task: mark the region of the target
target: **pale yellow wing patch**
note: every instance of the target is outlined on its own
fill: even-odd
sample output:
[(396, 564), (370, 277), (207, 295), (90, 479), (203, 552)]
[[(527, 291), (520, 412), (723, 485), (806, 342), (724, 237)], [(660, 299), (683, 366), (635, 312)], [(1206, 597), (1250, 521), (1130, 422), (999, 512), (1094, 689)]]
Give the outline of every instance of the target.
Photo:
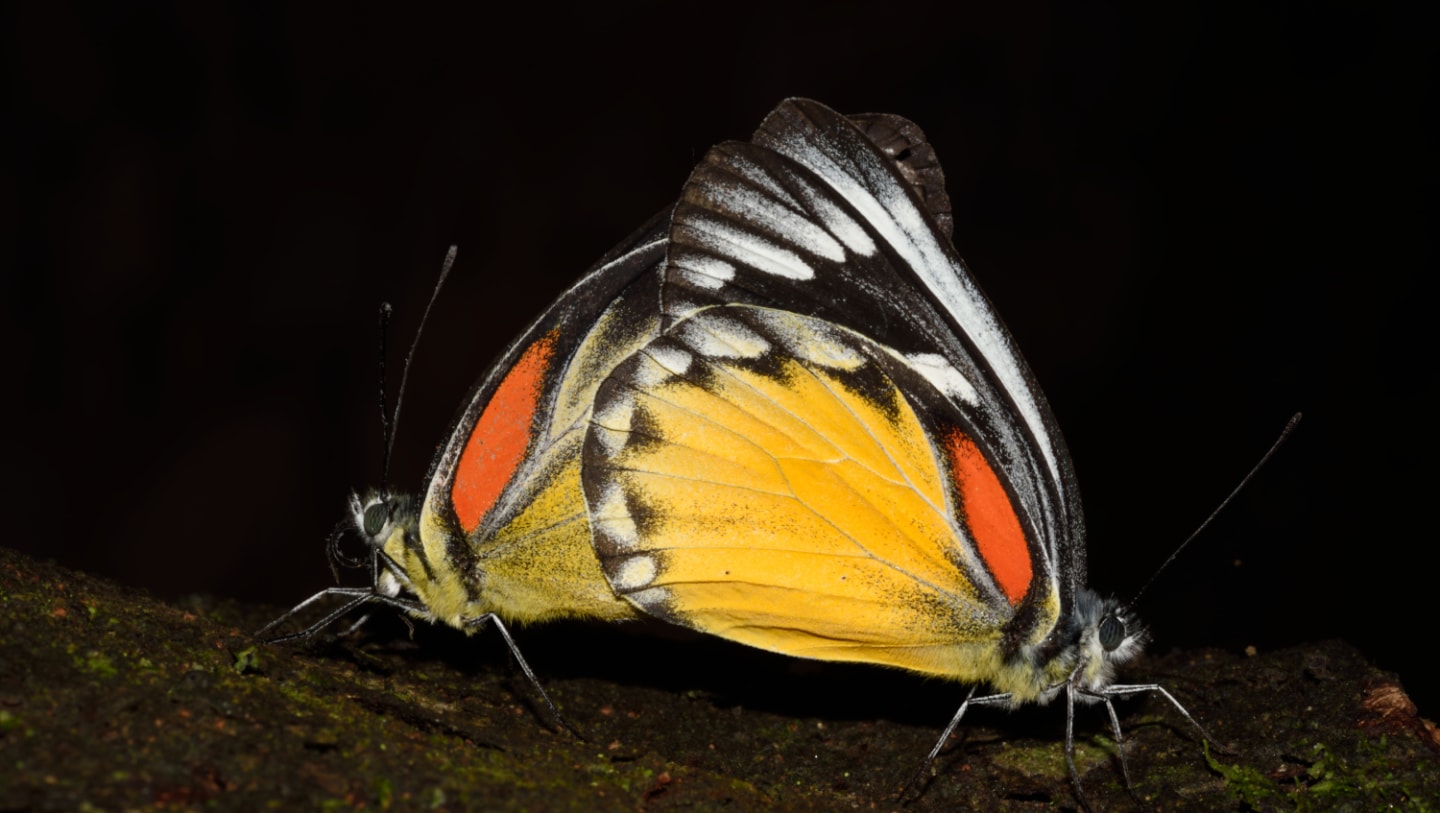
[(581, 617), (612, 621), (631, 619), (638, 615), (633, 605), (617, 600), (604, 578), (591, 544), (590, 531), (580, 487), (580, 462), (578, 452), (564, 455), (558, 468), (539, 479), (534, 500), (477, 550), (480, 593), (484, 603), (508, 619), (524, 623), (570, 617)]
[[(468, 631), (476, 620), (493, 611), (508, 621), (524, 623), (562, 618), (631, 619), (640, 615), (634, 605), (615, 596), (603, 574), (591, 543), (589, 517), (580, 482), (581, 454), (594, 395), (607, 373), (658, 334), (658, 315), (652, 311), (657, 283), (651, 274), (632, 278), (620, 292), (604, 294), (605, 309), (592, 318), (582, 302), (578, 310), (555, 306), (557, 325), (550, 331), (533, 331), (547, 350), (532, 378), (528, 414), (510, 414), (503, 403), (476, 397), (481, 414), (460, 421), (455, 437), (441, 458), (422, 510), (418, 530), (423, 556), (403, 547), (403, 539), (385, 549), (400, 563), (408, 579), (407, 586), (438, 619)], [(452, 499), (460, 450), (467, 444), (463, 428), (472, 431), (489, 409), (501, 409), (500, 420), (522, 423), (524, 446), (478, 524), (469, 530), (458, 519)], [(650, 269), (663, 255), (655, 245), (641, 252)], [(587, 284), (604, 282), (588, 276), (575, 290), (588, 292)]]
[(602, 567), (616, 591), (654, 615), (754, 646), (804, 657), (884, 663), (957, 677), (957, 646), (994, 647), (1010, 611), (975, 575), (953, 526), (942, 466), (911, 406), (892, 382), (854, 351), (860, 339), (811, 318), (735, 306), (700, 313), (697, 327), (738, 314), (766, 330), (767, 349), (736, 355), (705, 355), (703, 342), (692, 339), (684, 349), (693, 356), (680, 374), (674, 363), (653, 370), (645, 353), (621, 366), (601, 391), (586, 453), (585, 484)]

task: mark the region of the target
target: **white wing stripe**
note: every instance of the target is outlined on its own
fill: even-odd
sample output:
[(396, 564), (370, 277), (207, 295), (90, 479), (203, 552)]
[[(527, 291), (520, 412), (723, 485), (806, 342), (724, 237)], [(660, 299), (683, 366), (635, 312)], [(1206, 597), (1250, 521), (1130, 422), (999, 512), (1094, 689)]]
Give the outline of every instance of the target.
[(672, 258), (671, 265), (678, 270), (682, 270), (690, 282), (698, 287), (713, 290), (720, 289), (735, 276), (735, 266), (717, 257), (710, 255), (700, 255), (688, 252), (681, 256)]
[(941, 354), (918, 353), (903, 357), (906, 362), (941, 392), (958, 399), (974, 407), (979, 405), (979, 396), (973, 385)]
[(798, 246), (811, 253), (833, 262), (842, 263), (847, 259), (845, 250), (836, 239), (817, 224), (802, 214), (782, 205), (773, 198), (760, 194), (748, 189), (741, 190), (736, 189), (724, 202), (729, 211), (745, 221), (770, 224)]
[[(884, 168), (870, 163), (872, 155), (857, 156), (844, 166), (832, 156), (799, 137), (788, 138), (782, 144), (782, 152), (814, 172), (857, 209), (868, 222), (897, 250), (964, 331), (1016, 404), (1033, 437), (1037, 439), (1054, 482), (1061, 482), (1060, 467), (1038, 406), (1004, 332), (969, 276), (952, 261), (937, 241), (923, 215)], [(854, 179), (860, 177), (885, 197), (883, 201)]]
[(794, 253), (756, 235), (719, 221), (707, 218), (695, 218), (692, 222), (692, 234), (701, 245), (715, 253), (741, 259), (764, 273), (795, 280), (809, 280), (815, 276), (815, 270)]

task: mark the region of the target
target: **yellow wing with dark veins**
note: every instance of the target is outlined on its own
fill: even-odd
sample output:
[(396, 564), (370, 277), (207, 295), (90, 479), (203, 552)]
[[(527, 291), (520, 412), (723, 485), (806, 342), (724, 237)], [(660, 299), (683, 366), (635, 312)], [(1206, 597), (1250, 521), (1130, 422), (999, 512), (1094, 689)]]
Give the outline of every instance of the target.
[[(986, 681), (999, 668), (1001, 631), (1030, 587), (1029, 552), (1004, 489), (984, 494), (993, 506), (965, 500), (985, 474), (937, 439), (955, 436), (943, 423), (944, 396), (892, 350), (825, 320), (764, 308), (734, 305), (701, 309), (618, 367), (599, 392), (585, 451), (584, 482), (600, 564), (615, 591), (656, 617), (746, 644), (799, 657), (884, 664), (951, 677)], [(982, 508), (1011, 526), (977, 533), (955, 517), (979, 516)]]

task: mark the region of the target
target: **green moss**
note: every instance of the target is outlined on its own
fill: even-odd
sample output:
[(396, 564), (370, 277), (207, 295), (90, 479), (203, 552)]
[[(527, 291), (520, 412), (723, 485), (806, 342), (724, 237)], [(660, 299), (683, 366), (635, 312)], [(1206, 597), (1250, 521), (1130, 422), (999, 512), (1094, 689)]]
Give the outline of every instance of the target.
[(390, 779), (383, 777), (378, 777), (374, 780), (375, 788), (374, 792), (376, 800), (377, 807), (382, 810), (389, 810), (395, 802), (395, 793), (393, 784)]
[(1231, 797), (1250, 808), (1259, 809), (1269, 809), (1284, 799), (1284, 794), (1279, 791), (1274, 782), (1256, 769), (1243, 765), (1222, 763), (1212, 755), (1208, 743), (1203, 743), (1204, 756), (1208, 766), (1224, 779), (1227, 791)]
[(251, 646), (243, 649), (234, 655), (234, 661), (231, 668), (238, 674), (259, 671), (260, 667), (259, 647)]
[(1279, 806), (1303, 812), (1332, 810), (1343, 807), (1366, 809), (1396, 809), (1397, 804), (1407, 810), (1431, 811), (1437, 808), (1423, 793), (1417, 793), (1394, 774), (1392, 757), (1384, 737), (1372, 742), (1360, 741), (1352, 760), (1342, 757), (1324, 743), (1310, 745), (1308, 756), (1312, 759), (1301, 776), (1285, 782), (1274, 780), (1251, 767), (1221, 763), (1212, 757), (1207, 746), (1205, 753), (1208, 765), (1223, 777), (1230, 796), (1250, 808), (1269, 809)]
[[(1016, 744), (1007, 740), (1001, 746), (998, 754), (993, 756), (994, 764), (1030, 776), (1044, 776), (1069, 780), (1069, 771), (1064, 752), (1063, 744), (1051, 743), (1040, 743), (1032, 745)], [(1113, 752), (1113, 744), (1108, 740), (1097, 738), (1096, 743), (1075, 742), (1075, 761), (1079, 772), (1083, 774), (1107, 761)]]
[(118, 670), (109, 656), (96, 650), (89, 650), (83, 656), (75, 658), (76, 666), (98, 676), (108, 679), (113, 679), (119, 674)]
[(22, 721), (19, 716), (5, 710), (0, 710), (0, 734), (8, 734), (12, 732), (19, 732), (23, 736), (28, 737), (33, 735), (34, 731)]

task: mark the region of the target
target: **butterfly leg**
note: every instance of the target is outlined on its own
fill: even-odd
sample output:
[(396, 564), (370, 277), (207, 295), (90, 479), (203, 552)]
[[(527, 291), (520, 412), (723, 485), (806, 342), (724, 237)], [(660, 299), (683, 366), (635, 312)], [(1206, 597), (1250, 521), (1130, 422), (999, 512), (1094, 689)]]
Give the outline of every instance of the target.
[(540, 696), (552, 717), (574, 736), (583, 741), (585, 737), (563, 716), (543, 688), (535, 674), (522, 655), (502, 620), (494, 613), (489, 613), (466, 624), (480, 630), (492, 623), (504, 640), (512, 655), (529, 682)]
[[(310, 638), (356, 608), (370, 601), (383, 598), (368, 588), (331, 588), (320, 591), (256, 631), (255, 636), (261, 637), (265, 644), (275, 644)], [(268, 632), (280, 624), (293, 618), (313, 603), (329, 596), (346, 596), (352, 599), (339, 608), (300, 632), (269, 638), (263, 638)]]
[(1138, 801), (1129, 769), (1122, 736), (1122, 732), (1112, 700), (1110, 696), (1104, 695), (1101, 699), (1105, 704), (1110, 720), (1126, 788), (1130, 795)]
[[(1127, 791), (1135, 798), (1136, 794), (1128, 767), (1118, 717), (1113, 704), (1113, 698), (1131, 696), (1144, 693), (1157, 693), (1165, 697), (1200, 734), (1207, 742), (1215, 743), (1214, 739), (1177, 700), (1169, 691), (1157, 684), (1111, 685), (1098, 692), (1079, 690), (1083, 695), (1097, 699), (1104, 703), (1109, 715)], [(1067, 746), (1070, 734), (1067, 730)]]
[[(370, 619), (371, 615), (367, 612), (337, 635), (340, 637), (348, 637), (354, 633)], [(408, 625), (409, 621), (404, 616), (400, 616)]]
[(1108, 698), (1115, 697), (1123, 697), (1146, 693), (1156, 693), (1164, 697), (1200, 734), (1204, 740), (1219, 748), (1219, 743), (1188, 711), (1168, 690), (1157, 684), (1130, 684), (1128, 685), (1114, 685), (1106, 687), (1094, 696), (1105, 699), (1108, 705)]
[(1068, 684), (1065, 692), (1066, 700), (1065, 758), (1070, 776), (1075, 789), (1077, 799), (1082, 809), (1088, 813), (1092, 813), (1092, 809), (1084, 792), (1083, 787), (1074, 758), (1074, 741), (1073, 734), (1074, 712), (1074, 687)]
[(903, 785), (898, 798), (904, 798), (910, 791), (922, 784), (925, 772), (932, 766), (933, 762), (958, 726), (970, 706), (975, 705), (985, 705), (1008, 702), (1012, 696), (1008, 693), (998, 694), (975, 697), (978, 686), (972, 688), (959, 708), (919, 767), (908, 781)]

